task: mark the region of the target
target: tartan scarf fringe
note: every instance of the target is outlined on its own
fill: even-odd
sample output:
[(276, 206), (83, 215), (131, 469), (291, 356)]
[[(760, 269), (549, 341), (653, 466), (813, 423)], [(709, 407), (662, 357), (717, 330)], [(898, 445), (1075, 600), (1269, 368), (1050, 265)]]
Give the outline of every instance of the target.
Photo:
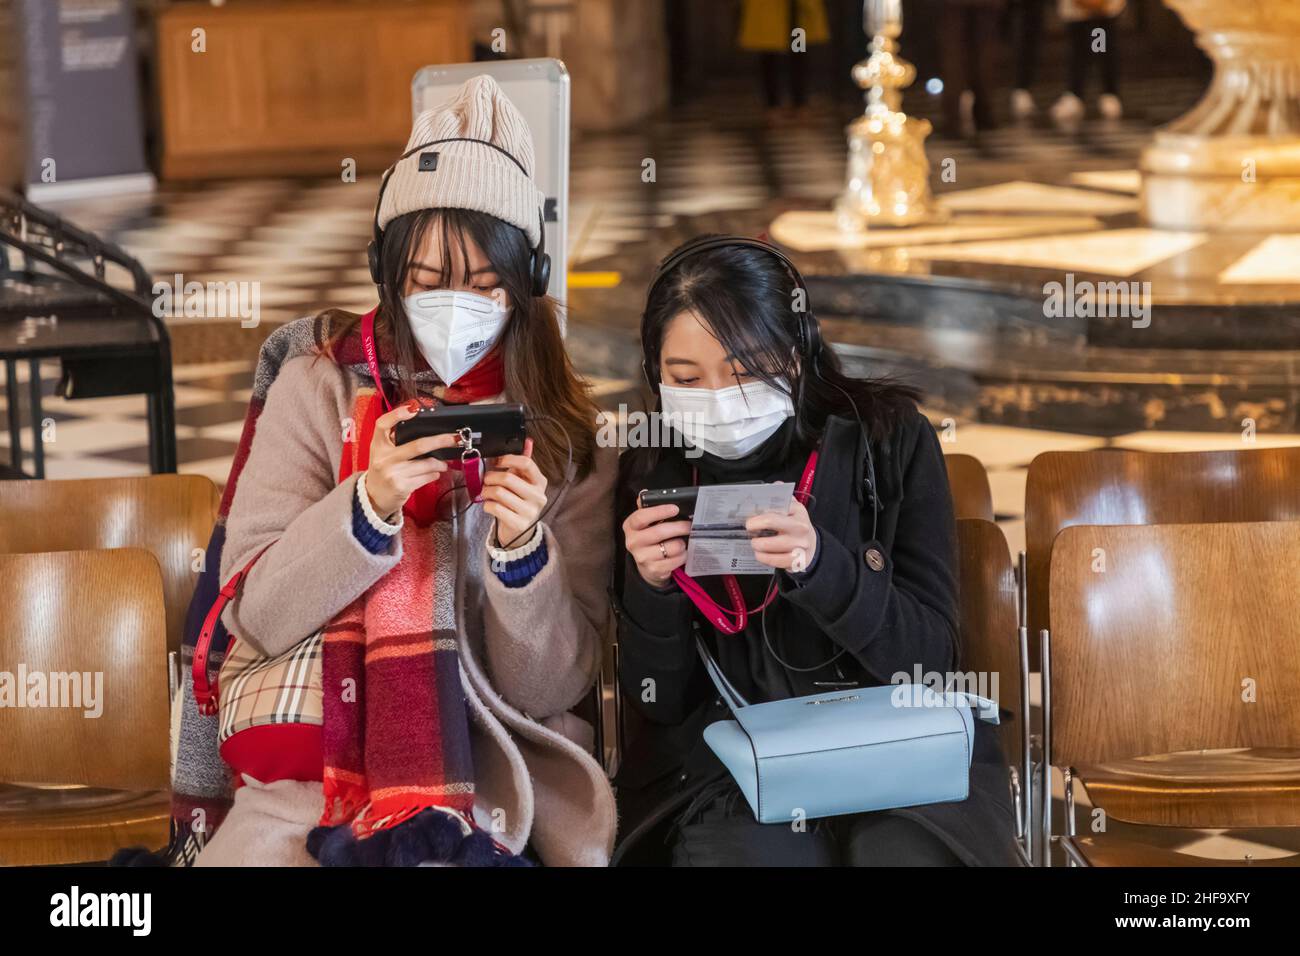
[(533, 865), (529, 860), (508, 850), (462, 815), (440, 807), (432, 806), (421, 809), (412, 807), (413, 814), (399, 824), (371, 831), (368, 835), (359, 837), (349, 823), (315, 827), (307, 837), (307, 850), (323, 867), (410, 867), (426, 864), (441, 864), (462, 867), (513, 867)]

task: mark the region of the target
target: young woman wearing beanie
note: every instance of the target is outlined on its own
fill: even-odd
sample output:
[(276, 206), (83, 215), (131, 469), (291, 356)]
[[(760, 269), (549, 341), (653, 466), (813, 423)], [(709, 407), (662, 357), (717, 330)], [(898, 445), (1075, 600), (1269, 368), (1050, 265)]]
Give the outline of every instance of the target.
[[(543, 295), (541, 192), (533, 182), (534, 152), (528, 126), (491, 77), (468, 80), (450, 102), (417, 118), (406, 152), (381, 185), (372, 262), (380, 304), (364, 317), (331, 310), (276, 330), (263, 349), (249, 419), (223, 506), (229, 513), (214, 535), (222, 581), (254, 562), (221, 619), (230, 634), (263, 656), (284, 655), (318, 633), (321, 727), (236, 755), (233, 803), (212, 783), (210, 730), (196, 717), (182, 727), (176, 786), (182, 805), (207, 807), (205, 830), (188, 833), (203, 865), (333, 864), (604, 865), (613, 846), (614, 801), (603, 770), (590, 754), (591, 728), (569, 712), (593, 686), (608, 616), (609, 519), (616, 452), (595, 447), (596, 410), (566, 357), (552, 300)], [(487, 461), (484, 470), (420, 456), (457, 443), (451, 434), (396, 445), (393, 429), (422, 406), (501, 401), (525, 403), (530, 438), (523, 453)]]
[[(677, 866), (762, 866), (1013, 865), (1017, 862), (1007, 771), (993, 733), (976, 721), (967, 800), (767, 825), (758, 823), (736, 783), (703, 737), (706, 726), (731, 716), (697, 652), (697, 634), (740, 697), (758, 703), (915, 680), (914, 673), (953, 674), (959, 658), (955, 525), (940, 442), (907, 387), (845, 375), (810, 311), (792, 308), (804, 291), (779, 251), (753, 239), (720, 236), (695, 239), (668, 256), (651, 282), (642, 323), (643, 366), (663, 413), (684, 438), (624, 455), (618, 502), (624, 546), (618, 578), (620, 681), (642, 724), (631, 736), (616, 779), (623, 824), (618, 864), (672, 863)], [(758, 514), (747, 521), (754, 560), (774, 573), (683, 578), (690, 524), (672, 503), (639, 507), (638, 490), (746, 482), (791, 482), (798, 490), (787, 514)]]

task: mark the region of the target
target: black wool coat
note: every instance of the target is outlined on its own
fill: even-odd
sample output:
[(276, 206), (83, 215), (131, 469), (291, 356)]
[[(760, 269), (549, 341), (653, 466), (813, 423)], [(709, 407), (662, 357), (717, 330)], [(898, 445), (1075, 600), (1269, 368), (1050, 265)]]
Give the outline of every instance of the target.
[[(806, 673), (788, 672), (795, 697), (838, 689), (846, 680), (862, 687), (888, 684), (896, 673), (952, 673), (959, 663), (955, 527), (944, 457), (931, 424), (913, 410), (882, 439), (872, 442), (879, 510), (876, 542), (871, 541), (872, 521), (862, 433), (856, 421), (829, 418), (821, 444), (809, 511), (819, 534), (818, 555), (802, 582), (778, 572), (779, 598), (769, 611), (768, 636), (782, 658), (798, 668), (818, 665), (844, 650), (834, 664)], [(704, 671), (695, 649), (694, 630), (713, 636), (712, 629), (680, 589), (655, 590), (644, 582), (620, 541), (614, 587), (623, 697), (635, 723), (615, 782), (620, 806), (620, 842), (615, 859), (626, 864), (665, 863), (664, 834), (695, 796), (728, 773), (702, 739), (705, 725), (731, 716)], [(1017, 865), (1008, 771), (992, 727), (978, 720), (967, 800), (880, 812), (904, 815), (933, 832), (967, 865)], [(619, 522), (635, 507), (635, 488), (677, 487), (692, 482), (692, 466), (679, 450), (668, 450), (649, 474), (620, 479)], [(725, 672), (743, 667), (745, 635), (713, 641)]]

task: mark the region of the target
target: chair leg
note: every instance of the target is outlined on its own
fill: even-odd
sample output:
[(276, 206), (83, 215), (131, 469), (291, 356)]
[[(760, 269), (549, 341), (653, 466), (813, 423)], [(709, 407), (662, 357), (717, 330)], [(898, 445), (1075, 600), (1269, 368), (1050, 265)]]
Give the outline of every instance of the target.
[[(1067, 839), (1061, 841), (1061, 845), (1069, 844), (1073, 847), (1073, 839), (1076, 835), (1075, 807), (1073, 785), (1073, 774), (1071, 768), (1065, 766), (1062, 771), (1063, 778), (1065, 825)], [(1067, 865), (1072, 866), (1077, 865), (1067, 849)]]
[(1040, 850), (1041, 866), (1051, 867), (1052, 829), (1052, 786), (1051, 705), (1050, 654), (1050, 634), (1046, 628), (1040, 631), (1040, 648), (1042, 691), (1042, 720), (1043, 724), (1042, 745), (1042, 834)]

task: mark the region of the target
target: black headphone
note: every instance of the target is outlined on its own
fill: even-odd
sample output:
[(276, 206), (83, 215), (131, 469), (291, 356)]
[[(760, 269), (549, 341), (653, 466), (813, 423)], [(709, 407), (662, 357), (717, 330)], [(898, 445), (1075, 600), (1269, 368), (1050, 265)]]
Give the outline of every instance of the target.
[[(783, 265), (791, 277), (797, 289), (802, 291), (805, 309), (797, 313), (796, 338), (800, 356), (810, 368), (815, 368), (822, 346), (822, 342), (818, 325), (811, 311), (811, 303), (806, 284), (801, 274), (790, 259), (775, 245), (759, 239), (734, 235), (699, 237), (684, 244), (661, 261), (647, 288), (646, 299), (648, 303), (659, 283), (685, 260), (711, 250), (730, 247), (751, 248), (767, 253)], [(647, 338), (648, 329), (643, 314), (642, 329), (643, 361), (642, 368), (648, 385), (653, 389), (654, 384), (649, 367), (649, 344)]]
[[(767, 253), (783, 265), (790, 275), (797, 289), (802, 290), (805, 308), (797, 313), (796, 336), (800, 355), (805, 368), (827, 381), (821, 374), (818, 361), (823, 345), (818, 324), (813, 313), (806, 283), (796, 266), (779, 248), (769, 242), (744, 236), (723, 235), (701, 237), (687, 242), (666, 257), (661, 263), (649, 283), (646, 298), (648, 304), (658, 284), (686, 259), (719, 248), (751, 248)], [(869, 436), (852, 396), (833, 382), (828, 383), (842, 392), (853, 410), (861, 431), (865, 453), (864, 489), (867, 501), (872, 510), (872, 541), (877, 539), (880, 504), (878, 498), (874, 462)], [(649, 387), (654, 389), (654, 381), (650, 376), (647, 313), (643, 313), (641, 334), (643, 350), (642, 369)]]
[[(373, 223), (373, 237), (367, 248), (367, 256), (370, 275), (375, 285), (382, 285), (382, 257), (383, 231), (379, 225), (379, 216), (383, 197), (389, 181), (398, 163), (417, 152), (442, 143), (457, 142), (477, 143), (490, 147), (510, 159), (527, 177), (529, 172), (514, 155), (496, 144), (489, 141), (466, 137), (450, 137), (423, 143), (407, 151), (391, 166), (386, 170), (381, 181)], [(543, 211), (539, 208), (539, 239), (537, 247), (532, 251), (530, 264), (532, 293), (536, 298), (546, 295), (550, 284), (551, 260), (545, 249), (545, 222)], [(420, 155), (418, 172), (434, 172), (437, 168), (439, 154), (435, 151)]]

